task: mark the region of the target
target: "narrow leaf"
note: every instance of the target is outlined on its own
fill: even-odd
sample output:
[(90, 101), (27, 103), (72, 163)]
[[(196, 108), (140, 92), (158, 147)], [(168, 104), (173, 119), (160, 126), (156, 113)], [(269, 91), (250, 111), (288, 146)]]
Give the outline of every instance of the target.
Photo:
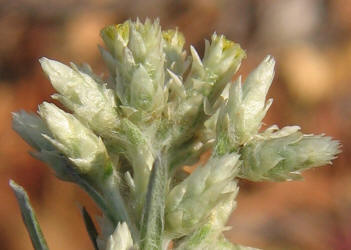
[(160, 158), (157, 158), (154, 163), (149, 182), (148, 189), (146, 197), (146, 201), (143, 213), (143, 217), (141, 227), (141, 250), (155, 250), (162, 249), (162, 237), (164, 229), (164, 218), (165, 200), (167, 185), (167, 178), (168, 172), (167, 165), (162, 162)]
[(70, 161), (66, 157), (59, 153), (55, 151), (43, 151), (39, 152), (32, 153), (33, 156), (49, 164), (50, 167), (54, 169), (56, 175), (60, 177), (60, 179), (68, 181), (75, 183), (88, 193), (89, 195), (113, 224), (115, 226), (117, 226), (118, 222), (126, 221), (132, 232), (135, 241), (138, 237), (134, 224), (132, 223), (125, 206), (123, 199), (120, 194), (118, 189), (114, 186), (107, 190), (99, 191), (95, 189), (94, 183), (84, 176), (79, 173), (78, 172)]
[(81, 210), (85, 225), (90, 238), (94, 246), (94, 249), (97, 250), (98, 250), (98, 248), (97, 244), (96, 239), (98, 235), (98, 233), (96, 229), (92, 219), (88, 212), (85, 208), (83, 206)]
[(107, 203), (100, 193), (87, 181), (77, 174), (72, 171), (72, 177), (73, 181), (89, 194), (90, 196), (109, 219), (116, 226), (118, 222), (123, 221), (117, 213), (115, 213), (114, 209), (108, 204)]
[[(106, 202), (104, 198), (92, 185), (89, 181), (88, 181), (76, 171), (74, 167), (65, 157), (60, 157), (62, 158), (57, 157), (52, 159), (57, 159), (55, 163), (58, 166), (54, 168), (52, 163), (51, 165), (55, 170), (59, 169), (60, 172), (63, 173), (66, 178), (70, 181), (76, 184), (82, 188), (94, 201), (102, 211), (109, 219), (116, 226), (118, 222), (123, 221), (118, 214), (116, 214), (114, 209)], [(43, 156), (39, 154), (34, 154), (34, 156), (40, 159), (47, 160), (39, 157)]]
[(34, 211), (31, 205), (27, 194), (24, 189), (12, 180), (10, 180), (9, 183), (10, 186), (14, 192), (17, 200), (19, 204), (23, 220), (29, 233), (32, 243), (33, 246), (35, 250), (48, 250), (48, 247), (41, 230), (36, 218)]

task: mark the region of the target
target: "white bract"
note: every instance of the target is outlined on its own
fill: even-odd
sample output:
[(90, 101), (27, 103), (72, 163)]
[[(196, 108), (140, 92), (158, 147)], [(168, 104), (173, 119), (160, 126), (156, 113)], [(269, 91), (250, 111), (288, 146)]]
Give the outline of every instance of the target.
[[(236, 193), (236, 186), (233, 182), (233, 178), (237, 173), (240, 163), (238, 160), (239, 155), (233, 153), (219, 158), (212, 158), (203, 166), (198, 167), (191, 175), (182, 182), (175, 186), (168, 195), (166, 202), (166, 213), (165, 211), (166, 225), (170, 233), (179, 236), (188, 234), (209, 220), (211, 213), (216, 206), (221, 203), (229, 197), (233, 197), (232, 193)], [(218, 216), (222, 216), (219, 212)], [(231, 204), (232, 200), (228, 203)]]
[(56, 61), (41, 57), (40, 62), (44, 71), (48, 76), (53, 86), (59, 93), (52, 96), (53, 98), (58, 100), (69, 109), (74, 112), (78, 118), (89, 125), (95, 131), (100, 134), (109, 133), (118, 126), (118, 118), (116, 110), (116, 106), (115, 97), (112, 90), (103, 85), (96, 82), (93, 77), (79, 69), (79, 68), (72, 63), (72, 68)]
[(265, 180), (276, 181), (293, 180), (302, 178), (300, 172), (307, 169), (323, 165), (331, 164), (331, 160), (335, 158), (335, 154), (339, 152), (339, 145), (337, 141), (334, 141), (329, 137), (318, 135), (305, 135), (298, 131), (300, 127), (286, 127), (273, 133), (274, 130), (268, 131), (260, 138), (254, 139), (243, 147), (242, 156), (244, 161), (244, 165), (241, 170), (242, 177), (255, 181), (261, 181)]
[(82, 173), (86, 173), (102, 171), (106, 168), (111, 168), (106, 149), (102, 139), (95, 135), (91, 130), (86, 127), (76, 118), (71, 114), (64, 112), (53, 104), (45, 102), (39, 106), (39, 113), (42, 118), (53, 135), (53, 139), (47, 135), (43, 134), (43, 136), (51, 142), (55, 147), (66, 155), (70, 161), (72, 161), (79, 169)]
[(116, 228), (112, 235), (109, 236), (106, 247), (106, 250), (130, 250), (137, 249), (133, 247), (133, 242), (130, 231), (129, 230), (127, 225), (124, 221), (123, 223), (119, 223)]
[[(329, 164), (340, 151), (338, 142), (322, 135), (304, 135), (298, 126), (285, 127), (279, 130), (276, 125), (260, 132), (262, 121), (273, 100), (265, 100), (274, 75), (274, 58), (268, 55), (247, 78), (242, 86), (240, 75), (233, 84), (232, 80), (246, 54), (238, 45), (221, 35), (213, 34), (210, 41), (205, 40), (205, 52), (202, 58), (192, 46), (186, 51), (184, 36), (176, 29), (162, 31), (158, 20), (153, 22), (147, 19), (144, 23), (138, 20), (134, 22), (129, 20), (122, 24), (105, 27), (100, 33), (107, 49), (99, 48), (110, 74), (105, 80), (94, 74), (88, 65), (77, 66), (73, 64), (69, 67), (61, 63), (45, 58), (40, 59), (41, 66), (58, 94), (51, 96), (73, 113), (67, 113), (53, 104), (45, 102), (39, 106), (40, 117), (22, 111), (14, 114), (13, 127), (34, 149), (32, 155), (49, 164), (59, 179), (76, 183), (90, 195), (102, 211), (99, 234), (86, 210), (82, 210), (85, 223), (96, 250), (167, 250), (171, 245), (178, 250), (196, 250), (253, 249), (233, 244), (225, 239), (223, 232), (229, 217), (236, 206), (239, 178), (255, 181), (280, 181), (301, 179), (301, 172), (310, 168)], [(23, 204), (23, 190), (11, 182), (25, 215), (29, 214), (34, 223), (26, 223), (36, 249), (48, 249), (28, 203)], [(184, 166), (198, 162), (201, 155), (207, 151), (211, 151), (210, 159), (190, 173), (185, 170)]]
[(163, 51), (163, 43), (161, 28), (158, 22), (152, 23), (148, 19), (144, 24), (139, 21), (135, 22), (127, 21), (122, 24), (108, 27), (102, 30), (102, 37), (106, 44), (109, 51), (101, 49), (105, 61), (111, 71), (113, 81), (117, 83), (115, 91), (119, 99), (124, 106), (129, 106), (143, 112), (144, 120), (150, 119), (150, 112), (154, 115), (160, 115), (161, 109), (164, 104), (165, 100), (163, 92), (165, 75), (165, 55)]
[(244, 144), (254, 136), (256, 135), (261, 125), (262, 120), (266, 113), (272, 103), (272, 99), (269, 99), (266, 103), (266, 96), (273, 79), (275, 61), (271, 56), (267, 56), (263, 61), (253, 72), (249, 74), (243, 86), (242, 86), (240, 77), (231, 87), (229, 93), (229, 97), (227, 106), (228, 108), (229, 122), (233, 132), (234, 139), (239, 145)]

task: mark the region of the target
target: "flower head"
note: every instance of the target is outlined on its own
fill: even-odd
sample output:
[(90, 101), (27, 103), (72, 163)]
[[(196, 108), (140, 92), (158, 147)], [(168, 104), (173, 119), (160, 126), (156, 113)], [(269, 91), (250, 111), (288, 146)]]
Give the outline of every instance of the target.
[(339, 152), (339, 142), (322, 135), (305, 135), (300, 132), (298, 126), (286, 127), (273, 133), (274, 130), (270, 129), (262, 137), (253, 140), (243, 147), (242, 154), (243, 162), (243, 166), (240, 173), (241, 177), (255, 181), (269, 180), (274, 181), (295, 180), (301, 178), (301, 172), (314, 167), (330, 164)]
[(86, 127), (77, 119), (71, 114), (66, 113), (54, 105), (45, 102), (39, 106), (39, 113), (40, 115), (47, 125), (53, 136), (52, 138), (44, 134), (43, 136), (51, 142), (54, 146), (68, 157), (79, 169), (83, 173), (90, 174), (94, 174), (112, 170), (112, 166), (102, 139), (95, 135), (91, 130)]

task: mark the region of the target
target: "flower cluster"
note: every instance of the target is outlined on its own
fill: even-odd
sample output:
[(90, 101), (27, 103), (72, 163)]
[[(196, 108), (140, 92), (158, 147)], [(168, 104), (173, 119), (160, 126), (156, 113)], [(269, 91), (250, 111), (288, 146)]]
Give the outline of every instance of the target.
[[(300, 179), (302, 171), (327, 164), (339, 154), (339, 143), (322, 135), (304, 135), (298, 126), (279, 128), (273, 125), (264, 131), (260, 130), (263, 119), (273, 101), (265, 99), (273, 79), (275, 60), (270, 56), (266, 57), (242, 84), (240, 77), (232, 83), (233, 78), (246, 54), (240, 46), (221, 35), (213, 34), (210, 41), (206, 40), (204, 56), (200, 57), (194, 48), (190, 46), (190, 55), (184, 48), (185, 38), (177, 29), (162, 31), (158, 21), (142, 21), (136, 20), (106, 27), (100, 32), (106, 48), (100, 47), (102, 57), (109, 71), (109, 78), (102, 78), (95, 74), (88, 65), (67, 65), (45, 58), (40, 59), (41, 65), (57, 93), (51, 96), (61, 103), (62, 107), (45, 102), (39, 106), (38, 115), (22, 111), (14, 113), (13, 128), (34, 148), (32, 154), (49, 165), (59, 179), (76, 183), (88, 193), (101, 209), (103, 216), (99, 218), (100, 234), (96, 229), (87, 211), (83, 209), (83, 215), (89, 234), (96, 249), (104, 250), (159, 249), (169, 249), (170, 241), (177, 250), (204, 249), (252, 249), (230, 243), (224, 237), (223, 232), (228, 218), (236, 206), (235, 198), (238, 192), (238, 177), (254, 181), (282, 181)], [(20, 203), (27, 227), (30, 232), (34, 246), (38, 249), (48, 249), (29, 203), (28, 197), (19, 186), (11, 182)], [(184, 170), (184, 166), (197, 162), (204, 151), (211, 151), (210, 160), (190, 173)]]

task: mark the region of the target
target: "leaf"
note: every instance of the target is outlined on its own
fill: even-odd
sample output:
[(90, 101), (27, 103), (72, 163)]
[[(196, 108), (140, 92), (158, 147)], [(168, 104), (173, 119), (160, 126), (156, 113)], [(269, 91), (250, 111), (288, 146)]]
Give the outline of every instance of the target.
[(163, 163), (159, 157), (155, 161), (152, 169), (150, 178), (148, 186), (148, 190), (146, 196), (146, 202), (144, 208), (142, 221), (141, 228), (141, 250), (157, 250), (162, 249), (162, 237), (164, 229), (164, 220), (165, 200), (167, 185), (167, 178), (168, 172), (167, 165)]
[(97, 250), (98, 250), (98, 247), (96, 239), (98, 235), (98, 233), (96, 229), (92, 219), (88, 212), (83, 206), (81, 210), (85, 225), (90, 238), (94, 246), (94, 249)]
[[(33, 156), (49, 164), (54, 170), (56, 174), (60, 179), (72, 182), (76, 184), (82, 188), (94, 201), (111, 222), (115, 226), (120, 222), (126, 221), (132, 232), (134, 238), (137, 239), (137, 233), (134, 225), (129, 217), (125, 204), (123, 200), (117, 187), (113, 186), (108, 190), (105, 190), (98, 192), (90, 179), (78, 173), (77, 171), (70, 161), (64, 156), (55, 151), (43, 151), (32, 153)], [(104, 196), (100, 194), (103, 192)]]
[(112, 206), (108, 205), (104, 198), (92, 185), (92, 184), (77, 172), (72, 164), (68, 161), (66, 157), (61, 157), (60, 155), (56, 155), (55, 152), (41, 152), (32, 154), (37, 158), (45, 162), (50, 164), (50, 166), (54, 169), (56, 173), (61, 173), (66, 179), (76, 184), (82, 188), (94, 201), (102, 211), (109, 219), (114, 225), (123, 220), (115, 211)]
[(33, 246), (35, 250), (47, 250), (49, 249), (43, 235), (39, 225), (36, 218), (34, 211), (31, 205), (27, 194), (24, 189), (12, 180), (10, 180), (9, 183), (10, 186), (14, 192), (20, 207), (23, 220), (29, 233), (32, 243)]
[(84, 179), (79, 175), (73, 171), (72, 170), (71, 174), (73, 181), (89, 194), (90, 196), (103, 212), (115, 226), (119, 222), (124, 220), (116, 213), (115, 212), (113, 208), (108, 204), (107, 203), (103, 197), (89, 182)]

